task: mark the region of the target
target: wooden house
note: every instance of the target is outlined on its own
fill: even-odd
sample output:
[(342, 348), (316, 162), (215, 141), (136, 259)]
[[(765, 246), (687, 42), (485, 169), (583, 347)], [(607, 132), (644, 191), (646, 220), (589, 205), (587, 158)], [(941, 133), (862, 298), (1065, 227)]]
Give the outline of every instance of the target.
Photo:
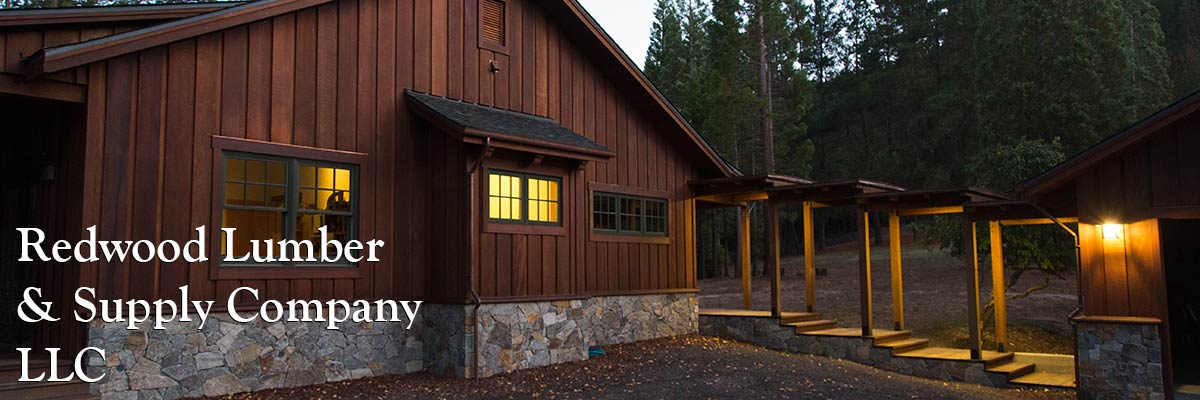
[(1034, 204), (1078, 215), (1078, 238), (1080, 262), (1080, 314), (1073, 319), (1077, 327), (1077, 361), (1080, 392), (1095, 397), (1131, 397), (1196, 393), (1200, 384), (1200, 297), (1196, 289), (1200, 277), (1200, 175), (1200, 158), (1193, 153), (1200, 145), (1200, 92), (1176, 103), (1024, 184), (1022, 191)]
[[(0, 11), (0, 108), (10, 145), (1, 150), (7, 174), (0, 203), (1, 274), (6, 305), (15, 287), (42, 286), (64, 303), (77, 287), (94, 287), (100, 299), (174, 299), (186, 284), (192, 300), (216, 300), (218, 312), (236, 287), (259, 289), (260, 299), (242, 292), (235, 308), (253, 308), (266, 299), (404, 299), (425, 301), (420, 326), (412, 330), (367, 325), (334, 339), (320, 329), (267, 333), (268, 325), (222, 328), (189, 345), (183, 331), (164, 335), (124, 332), (112, 323), (20, 325), (4, 314), (14, 343), (78, 350), (86, 344), (111, 349), (105, 380), (89, 389), (103, 395), (137, 392), (164, 397), (211, 395), (388, 373), (428, 370), (474, 377), (584, 358), (588, 347), (696, 331), (694, 194), (687, 181), (736, 176), (574, 0), (263, 0), (241, 3)], [(387, 245), (379, 263), (222, 263), (217, 245), (210, 262), (98, 263), (35, 265), (14, 262), (12, 228), (31, 225), (46, 229), (50, 239), (78, 240), (91, 225), (107, 240), (190, 240), (197, 226), (208, 226), (212, 244), (221, 241), (217, 227), (237, 227), (246, 239), (304, 239), (325, 225), (336, 238), (382, 239)], [(250, 349), (271, 355), (214, 359), (206, 353), (232, 354)]]

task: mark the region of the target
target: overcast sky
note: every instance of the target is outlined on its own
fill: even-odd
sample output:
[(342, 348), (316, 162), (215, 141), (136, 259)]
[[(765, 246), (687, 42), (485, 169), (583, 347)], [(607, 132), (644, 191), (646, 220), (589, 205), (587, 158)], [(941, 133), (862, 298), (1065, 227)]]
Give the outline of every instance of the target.
[(649, 34), (653, 21), (653, 8), (654, 2), (650, 0), (578, 0), (603, 28), (621, 47), (639, 67), (643, 66), (646, 50), (649, 44)]

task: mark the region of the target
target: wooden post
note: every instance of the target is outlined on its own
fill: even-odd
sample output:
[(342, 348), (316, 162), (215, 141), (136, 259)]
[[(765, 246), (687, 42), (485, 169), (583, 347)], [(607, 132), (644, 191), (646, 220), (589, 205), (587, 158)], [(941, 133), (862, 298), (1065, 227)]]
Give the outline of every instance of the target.
[(766, 213), (767, 247), (766, 266), (770, 281), (770, 309), (772, 317), (780, 317), (782, 313), (781, 290), (781, 276), (779, 224), (778, 205), (768, 200), (766, 207)]
[(739, 238), (738, 244), (739, 250), (739, 259), (741, 270), (742, 280), (743, 308), (749, 311), (752, 307), (751, 262), (751, 235), (750, 214), (748, 206), (740, 206), (738, 209), (739, 222), (738, 226)]
[(990, 234), (992, 288), (996, 331), (997, 351), (1006, 352), (1007, 335), (1006, 316), (1005, 281), (1003, 267), (1003, 246), (1000, 223), (996, 221), (989, 222)]
[(806, 308), (807, 312), (815, 312), (816, 295), (815, 280), (816, 280), (815, 263), (815, 242), (813, 224), (813, 206), (812, 202), (803, 202), (803, 225), (805, 268), (806, 298)]
[(982, 347), (980, 329), (980, 306), (977, 239), (975, 227), (975, 223), (964, 214), (963, 228), (965, 237), (964, 244), (966, 251), (966, 269), (968, 306), (968, 346), (972, 360), (980, 360), (982, 356)]
[(870, 244), (869, 213), (864, 207), (858, 211), (858, 222), (859, 230), (858, 234), (859, 260), (861, 320), (862, 324), (862, 334), (865, 338), (873, 335), (872, 290), (871, 277)]
[(898, 212), (892, 212), (889, 216), (889, 238), (892, 298), (892, 310), (895, 330), (904, 330), (905, 324), (903, 294), (902, 271), (901, 241), (900, 232), (900, 218)]

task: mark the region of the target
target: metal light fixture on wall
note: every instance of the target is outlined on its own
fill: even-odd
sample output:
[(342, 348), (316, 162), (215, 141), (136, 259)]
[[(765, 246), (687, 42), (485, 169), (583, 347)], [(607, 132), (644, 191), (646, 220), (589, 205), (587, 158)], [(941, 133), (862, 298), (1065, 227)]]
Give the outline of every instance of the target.
[(1122, 238), (1123, 234), (1123, 225), (1119, 224), (1105, 224), (1100, 228), (1102, 228), (1103, 238), (1106, 240), (1118, 240)]

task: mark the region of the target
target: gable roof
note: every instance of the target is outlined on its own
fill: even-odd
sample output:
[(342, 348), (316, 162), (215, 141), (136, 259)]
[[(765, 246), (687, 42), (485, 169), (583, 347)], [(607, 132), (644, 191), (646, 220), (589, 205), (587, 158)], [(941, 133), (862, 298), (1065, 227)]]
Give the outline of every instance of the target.
[[(64, 70), (227, 28), (326, 3), (335, 0), (259, 0), (219, 11), (76, 44), (43, 49), (25, 61), (25, 74), (32, 77)], [(572, 20), (564, 20), (563, 26), (576, 29), (602, 47), (612, 61), (620, 65), (627, 76), (632, 78), (633, 82), (657, 109), (664, 113), (672, 125), (684, 133), (692, 148), (708, 161), (713, 169), (723, 176), (741, 175), (734, 167), (720, 157), (716, 152), (690, 125), (675, 108), (576, 0), (537, 1), (542, 7), (553, 8), (563, 14), (573, 16)]]
[(1193, 113), (1200, 112), (1200, 91), (1196, 91), (1171, 105), (1090, 147), (1086, 150), (1022, 184), (1018, 191), (1026, 197), (1036, 197), (1049, 192), (1069, 182), (1108, 157), (1118, 153), (1135, 144), (1140, 142), (1167, 126)]
[(155, 4), (120, 6), (96, 6), (0, 10), (0, 27), (35, 26), (102, 23), (113, 22), (145, 21), (150, 22), (191, 17), (243, 4), (245, 1), (223, 1), (221, 2), (173, 4)]
[(412, 100), (409, 104), (444, 129), (466, 136), (472, 136), (509, 141), (525, 145), (552, 148), (583, 155), (587, 158), (606, 159), (616, 154), (611, 150), (561, 125), (549, 118), (486, 106), (408, 90), (404, 94)]

